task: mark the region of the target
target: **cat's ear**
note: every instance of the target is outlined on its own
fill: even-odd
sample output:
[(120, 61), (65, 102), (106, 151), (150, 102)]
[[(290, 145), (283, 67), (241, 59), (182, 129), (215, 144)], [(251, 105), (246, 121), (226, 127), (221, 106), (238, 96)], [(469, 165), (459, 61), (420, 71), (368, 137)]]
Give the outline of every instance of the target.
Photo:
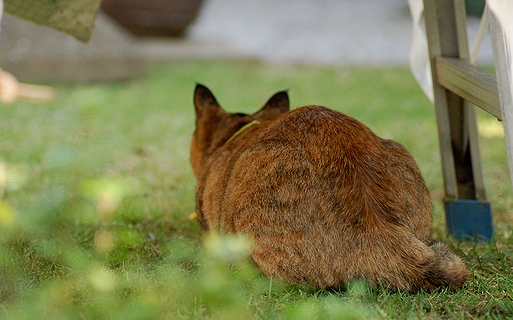
[(195, 89), (194, 96), (194, 103), (196, 115), (199, 118), (206, 110), (213, 109), (217, 109), (222, 110), (221, 106), (219, 105), (214, 96), (208, 88), (200, 84), (197, 84)]
[(288, 93), (285, 91), (281, 91), (272, 96), (267, 102), (261, 110), (254, 114), (255, 118), (262, 120), (269, 120), (277, 117), (280, 115), (289, 111), (289, 102)]

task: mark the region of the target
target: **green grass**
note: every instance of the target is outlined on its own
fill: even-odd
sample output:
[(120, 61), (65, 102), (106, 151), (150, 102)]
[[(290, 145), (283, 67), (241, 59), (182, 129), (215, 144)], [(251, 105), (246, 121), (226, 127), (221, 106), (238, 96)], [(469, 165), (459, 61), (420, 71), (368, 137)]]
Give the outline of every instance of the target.
[[(120, 83), (58, 86), (58, 98), (48, 105), (30, 105), (22, 102), (0, 107), (0, 177), (4, 171), (8, 181), (1, 184), (0, 225), (0, 318), (25, 319), (267, 319), (470, 318), (513, 318), (513, 214), (513, 201), (501, 124), (479, 111), (479, 119), (485, 178), (489, 198), (493, 205), (496, 240), (491, 244), (460, 242), (447, 238), (442, 205), (443, 189), (434, 111), (406, 68), (340, 68), (266, 65), (250, 62), (189, 62), (154, 66), (147, 78)], [(435, 207), (432, 237), (446, 240), (467, 263), (473, 274), (462, 290), (451, 292), (441, 289), (432, 293), (412, 294), (372, 288), (361, 282), (350, 284), (347, 289), (334, 292), (314, 291), (301, 287), (285, 285), (261, 275), (247, 260), (246, 242), (239, 238), (206, 238), (196, 222), (187, 218), (194, 210), (195, 182), (188, 162), (189, 142), (193, 127), (192, 93), (196, 82), (207, 85), (228, 111), (255, 112), (275, 92), (289, 88), (292, 108), (309, 104), (321, 104), (354, 116), (370, 126), (378, 135), (404, 143), (417, 160), (432, 195)]]

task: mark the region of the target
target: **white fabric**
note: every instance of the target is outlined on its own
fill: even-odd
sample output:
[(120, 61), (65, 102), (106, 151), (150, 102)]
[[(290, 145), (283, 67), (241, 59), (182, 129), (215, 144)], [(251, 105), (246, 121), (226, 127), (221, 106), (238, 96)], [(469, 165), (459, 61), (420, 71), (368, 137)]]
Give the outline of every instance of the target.
[(487, 0), (487, 4), (490, 9), (495, 15), (496, 19), (500, 22), (507, 39), (510, 44), (513, 43), (513, 0)]
[(428, 47), (425, 31), (423, 27), (424, 24), (423, 19), (423, 0), (408, 0), (409, 7), (413, 22), (412, 33), (412, 42), (410, 52), (410, 67), (413, 75), (426, 95), (432, 103), (434, 101), (434, 97)]
[[(513, 83), (513, 56), (511, 53), (511, 47), (513, 43), (513, 0), (487, 0), (487, 4), (489, 8), (493, 13), (495, 17), (499, 22), (502, 27), (508, 49), (508, 61), (506, 61), (509, 75), (510, 77), (510, 83)], [(512, 92), (510, 93), (513, 97), (513, 88), (511, 88)]]

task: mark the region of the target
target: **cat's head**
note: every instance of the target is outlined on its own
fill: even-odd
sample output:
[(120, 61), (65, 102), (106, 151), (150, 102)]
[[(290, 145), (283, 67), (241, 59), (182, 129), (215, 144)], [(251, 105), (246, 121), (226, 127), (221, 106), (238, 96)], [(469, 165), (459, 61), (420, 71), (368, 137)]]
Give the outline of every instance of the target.
[(197, 83), (194, 94), (195, 115), (196, 119), (195, 123), (196, 127), (192, 138), (190, 159), (195, 176), (198, 178), (207, 159), (219, 148), (224, 145), (229, 138), (245, 125), (255, 120), (257, 120), (261, 122), (276, 118), (289, 110), (289, 101), (287, 93), (283, 91), (273, 95), (261, 109), (253, 115), (249, 115), (240, 113), (229, 113), (224, 111), (208, 88)]

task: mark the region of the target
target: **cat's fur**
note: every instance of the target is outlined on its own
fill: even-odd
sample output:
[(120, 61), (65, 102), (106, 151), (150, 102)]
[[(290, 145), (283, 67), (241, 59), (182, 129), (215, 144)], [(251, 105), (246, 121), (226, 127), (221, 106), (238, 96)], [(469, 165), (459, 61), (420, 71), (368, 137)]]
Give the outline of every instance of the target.
[[(354, 118), (320, 106), (306, 106), (289, 112), (289, 103), (286, 91), (275, 94), (260, 111), (252, 115), (225, 113), (208, 88), (197, 84), (194, 96), (196, 126), (191, 145), (191, 163), (198, 182), (196, 194), (196, 207), (198, 219), (204, 229), (249, 235), (254, 240), (253, 260), (266, 275), (280, 278), (290, 283), (308, 284), (320, 288), (338, 288), (355, 279), (366, 279), (371, 283), (414, 292), (421, 290), (430, 291), (442, 285), (455, 289), (463, 285), (468, 275), (465, 265), (445, 244), (431, 240), (432, 207), (426, 186), (414, 159), (402, 145), (393, 141), (379, 138), (366, 126)], [(228, 139), (242, 127), (256, 119), (262, 123), (248, 129), (227, 144)]]

